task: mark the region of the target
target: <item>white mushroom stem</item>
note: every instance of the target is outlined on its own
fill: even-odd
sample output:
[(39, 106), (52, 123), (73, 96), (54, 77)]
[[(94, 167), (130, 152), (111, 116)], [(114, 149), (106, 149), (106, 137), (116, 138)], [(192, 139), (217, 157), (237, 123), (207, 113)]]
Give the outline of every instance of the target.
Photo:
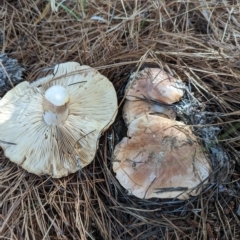
[(43, 101), (43, 108), (44, 112), (43, 117), (46, 124), (49, 125), (55, 126), (63, 122), (67, 119), (68, 115), (68, 103), (70, 99), (67, 90), (63, 87), (59, 85), (55, 85), (47, 89)]

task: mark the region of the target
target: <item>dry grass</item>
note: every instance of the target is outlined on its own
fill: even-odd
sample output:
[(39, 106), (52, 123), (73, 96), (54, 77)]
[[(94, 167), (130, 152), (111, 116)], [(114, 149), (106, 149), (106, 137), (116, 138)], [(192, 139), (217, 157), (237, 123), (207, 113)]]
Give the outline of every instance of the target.
[(227, 152), (229, 160), (227, 164), (220, 161), (214, 168), (215, 173), (204, 192), (198, 197), (193, 197), (189, 201), (169, 200), (140, 200), (127, 194), (115, 179), (111, 167), (111, 159), (113, 147), (124, 135), (120, 115), (112, 128), (105, 133), (101, 140), (99, 150), (93, 163), (81, 172), (61, 179), (52, 179), (46, 176), (39, 177), (29, 174), (10, 162), (0, 151), (0, 239), (30, 240), (49, 239), (107, 239), (111, 240), (140, 239), (152, 240), (157, 239), (240, 239), (239, 207), (240, 203), (239, 187), (240, 165), (239, 151), (240, 147), (239, 135), (240, 69), (239, 49), (240, 27), (240, 1), (191, 0), (127, 0), (85, 0), (64, 1), (56, 13), (52, 12), (49, 1), (31, 0), (9, 1), (0, 4), (2, 51), (17, 59), (26, 70), (24, 78), (30, 82), (47, 73), (44, 70), (60, 62), (75, 61), (97, 68), (113, 82), (121, 102), (123, 95), (123, 90), (130, 73), (146, 64), (157, 64), (176, 76), (180, 76), (192, 89), (207, 111), (221, 113), (220, 117), (215, 118), (213, 124), (221, 127), (219, 142)]

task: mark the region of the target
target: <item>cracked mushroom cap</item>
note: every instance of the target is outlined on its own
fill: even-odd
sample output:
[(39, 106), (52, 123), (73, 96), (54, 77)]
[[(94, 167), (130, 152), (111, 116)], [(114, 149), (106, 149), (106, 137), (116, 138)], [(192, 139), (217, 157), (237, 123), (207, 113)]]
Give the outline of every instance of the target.
[(176, 117), (176, 113), (172, 107), (168, 106), (163, 106), (156, 104), (144, 101), (139, 100), (133, 101), (126, 100), (124, 105), (123, 108), (123, 118), (126, 125), (129, 125), (132, 121), (141, 116), (148, 114), (160, 114), (166, 117), (171, 119), (175, 119)]
[(145, 98), (148, 99), (156, 100), (163, 103), (170, 104), (177, 102), (180, 100), (184, 93), (183, 88), (184, 90), (184, 86), (182, 81), (176, 79), (167, 73), (163, 70), (158, 68), (145, 68), (137, 74), (133, 75), (134, 76), (127, 86), (126, 89), (127, 92), (126, 99), (131, 100), (137, 100)]
[(114, 153), (113, 170), (116, 174), (116, 177), (122, 186), (135, 196), (139, 198), (172, 198), (187, 199), (191, 195), (197, 195), (201, 192), (201, 187), (195, 188), (210, 175), (211, 168), (201, 146), (197, 142), (196, 138), (187, 126), (182, 123), (158, 116), (146, 115), (138, 118), (129, 124), (128, 135), (115, 148)]
[(29, 172), (39, 175), (48, 174), (55, 178), (59, 178), (79, 170), (87, 165), (94, 159), (95, 153), (98, 147), (98, 140), (102, 132), (110, 126), (116, 117), (117, 111), (117, 99), (115, 90), (112, 84), (109, 80), (94, 69), (87, 66), (81, 66), (77, 63), (73, 62), (67, 62), (56, 66), (53, 73), (32, 83), (26, 82), (21, 83), (7, 93), (0, 101), (0, 145), (4, 151), (5, 156), (15, 163), (21, 166)]

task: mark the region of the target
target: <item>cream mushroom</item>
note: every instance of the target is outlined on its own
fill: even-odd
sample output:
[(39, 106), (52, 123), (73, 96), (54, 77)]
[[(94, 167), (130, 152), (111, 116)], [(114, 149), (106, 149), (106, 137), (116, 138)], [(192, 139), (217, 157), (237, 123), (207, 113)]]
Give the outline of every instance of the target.
[(137, 74), (134, 74), (126, 87), (126, 99), (131, 100), (138, 100), (142, 98), (146, 98), (150, 100), (152, 99), (163, 103), (170, 104), (174, 103), (180, 100), (184, 93), (183, 89), (184, 89), (182, 81), (176, 79), (167, 73), (163, 70), (158, 68), (145, 68)]
[(0, 145), (4, 151), (5, 156), (15, 163), (21, 166), (29, 172), (39, 175), (46, 174), (50, 175), (55, 178), (59, 178), (75, 172), (86, 166), (94, 159), (95, 153), (98, 147), (98, 141), (101, 133), (109, 127), (113, 122), (117, 113), (117, 98), (115, 90), (112, 84), (109, 80), (94, 69), (87, 66), (80, 66), (78, 63), (72, 62), (56, 65), (53, 73), (32, 83), (26, 81), (19, 84), (5, 95), (0, 101)]
[(146, 114), (131, 122), (128, 129), (128, 137), (126, 137), (115, 147), (113, 161), (113, 170), (116, 174), (116, 177), (122, 186), (135, 196), (139, 198), (172, 198), (187, 199), (191, 195), (196, 195), (200, 193), (201, 189), (201, 183), (208, 178), (211, 168), (208, 160), (202, 148), (198, 143), (196, 138), (188, 127), (182, 123), (162, 117)]

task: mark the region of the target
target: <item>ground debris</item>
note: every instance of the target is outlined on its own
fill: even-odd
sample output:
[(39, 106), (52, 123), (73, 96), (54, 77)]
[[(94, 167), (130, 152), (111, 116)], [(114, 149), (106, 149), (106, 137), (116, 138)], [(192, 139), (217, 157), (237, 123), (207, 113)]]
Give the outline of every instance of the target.
[(15, 85), (22, 81), (22, 74), (24, 70), (24, 68), (19, 65), (17, 60), (12, 58), (9, 58), (5, 53), (0, 55), (0, 98), (5, 93), (11, 88), (12, 88), (12, 83), (15, 87)]

